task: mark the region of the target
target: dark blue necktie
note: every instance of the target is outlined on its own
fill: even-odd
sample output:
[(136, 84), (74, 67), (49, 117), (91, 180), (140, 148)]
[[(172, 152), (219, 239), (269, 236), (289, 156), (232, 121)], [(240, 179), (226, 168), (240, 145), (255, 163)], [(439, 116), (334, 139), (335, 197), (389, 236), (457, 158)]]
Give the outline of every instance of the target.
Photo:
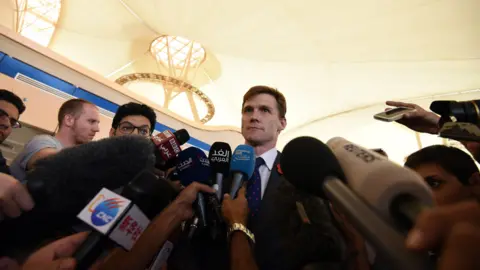
[(251, 178), (247, 187), (247, 193), (246, 191), (247, 200), (250, 212), (250, 216), (254, 217), (258, 214), (261, 202), (261, 188), (262, 190), (261, 177), (259, 171), (259, 167), (266, 164), (262, 157), (258, 157), (256, 160), (255, 168), (254, 173)]

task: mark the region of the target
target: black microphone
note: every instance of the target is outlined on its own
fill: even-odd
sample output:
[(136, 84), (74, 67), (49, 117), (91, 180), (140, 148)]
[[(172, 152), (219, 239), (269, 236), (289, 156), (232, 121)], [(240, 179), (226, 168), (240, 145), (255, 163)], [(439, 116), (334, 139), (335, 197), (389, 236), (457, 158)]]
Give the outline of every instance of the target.
[(103, 186), (113, 191), (130, 182), (142, 169), (153, 169), (154, 162), (153, 147), (150, 141), (141, 136), (132, 135), (108, 138), (65, 149), (56, 154), (38, 161), (34, 169), (27, 174), (26, 181), (26, 186), (36, 204), (32, 210), (23, 214), (17, 218), (0, 221), (0, 239), (9, 245), (0, 245), (0, 254), (12, 257), (19, 256), (39, 247), (45, 239), (57, 237), (59, 231), (72, 234), (71, 227), (79, 222), (76, 217), (78, 213)]
[(432, 262), (428, 261), (426, 257), (421, 254), (412, 252), (406, 249), (403, 236), (386, 222), (366, 203), (361, 199), (344, 184), (345, 178), (343, 170), (332, 151), (322, 142), (312, 137), (300, 137), (291, 141), (285, 146), (281, 159), (281, 167), (287, 180), (297, 188), (314, 195), (330, 200), (336, 208), (346, 215), (349, 220), (370, 243), (374, 245), (377, 251), (390, 261), (392, 269), (405, 270), (417, 270), (434, 269)]
[[(177, 168), (180, 181), (183, 186), (187, 186), (195, 181), (202, 183), (207, 184), (210, 179), (211, 171), (209, 161), (204, 152), (196, 147), (190, 147), (179, 153)], [(198, 227), (198, 222), (202, 228), (207, 227), (206, 208), (206, 204), (204, 194), (198, 192), (197, 197), (197, 214), (192, 224), (192, 228), (190, 231), (189, 238), (192, 238), (196, 228)]]
[(210, 164), (212, 171), (212, 175), (215, 179), (213, 187), (217, 192), (216, 193), (218, 200), (221, 201), (223, 194), (223, 185), (224, 177), (228, 176), (230, 171), (231, 151), (230, 145), (224, 142), (216, 142), (211, 146), (208, 157), (210, 162)]

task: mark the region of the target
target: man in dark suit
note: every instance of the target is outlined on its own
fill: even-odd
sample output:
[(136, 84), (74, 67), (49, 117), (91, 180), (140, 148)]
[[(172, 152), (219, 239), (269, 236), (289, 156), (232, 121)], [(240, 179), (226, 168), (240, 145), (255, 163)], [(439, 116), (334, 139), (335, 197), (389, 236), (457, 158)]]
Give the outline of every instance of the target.
[[(275, 89), (267, 86), (254, 86), (248, 90), (243, 99), (242, 112), (242, 134), (247, 144), (255, 148), (256, 164), (254, 173), (248, 184), (246, 193), (250, 214), (247, 226), (254, 234), (256, 239), (255, 252), (256, 261), (260, 269), (299, 269), (312, 262), (325, 261), (340, 261), (343, 257), (343, 240), (339, 232), (332, 223), (331, 216), (327, 206), (321, 201), (315, 200), (311, 197), (298, 191), (283, 178), (280, 166), (281, 153), (275, 148), (280, 132), (286, 128), (286, 100), (282, 93)], [(311, 216), (322, 216), (314, 221), (302, 222), (298, 213), (298, 203), (307, 202)]]

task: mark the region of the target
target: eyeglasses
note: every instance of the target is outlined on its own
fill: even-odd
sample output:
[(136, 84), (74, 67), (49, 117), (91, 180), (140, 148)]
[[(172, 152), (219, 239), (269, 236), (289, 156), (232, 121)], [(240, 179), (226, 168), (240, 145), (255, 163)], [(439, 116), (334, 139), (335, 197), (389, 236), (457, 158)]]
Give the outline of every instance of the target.
[[(21, 126), (20, 122), (16, 119), (12, 117), (5, 111), (1, 109), (0, 110), (0, 117), (7, 117), (9, 119), (10, 123), (10, 127), (15, 128), (21, 128)], [(8, 129), (9, 127), (5, 125), (1, 124), (0, 123), (0, 128), (3, 129)]]
[(138, 130), (138, 134), (144, 136), (149, 136), (150, 134), (150, 127), (145, 125), (143, 126), (138, 127), (129, 122), (124, 122), (120, 123), (117, 129), (119, 132), (125, 135), (128, 135), (133, 133), (136, 128)]

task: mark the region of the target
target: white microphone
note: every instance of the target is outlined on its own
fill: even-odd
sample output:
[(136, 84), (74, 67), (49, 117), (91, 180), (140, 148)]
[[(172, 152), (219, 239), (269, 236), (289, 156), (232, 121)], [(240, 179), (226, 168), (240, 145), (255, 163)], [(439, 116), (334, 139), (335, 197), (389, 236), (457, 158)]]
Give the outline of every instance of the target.
[(379, 212), (386, 219), (394, 222), (401, 227), (408, 230), (421, 210), (425, 208), (433, 205), (433, 201), (431, 189), (417, 173), (410, 169), (402, 167), (390, 161), (380, 154), (357, 145), (343, 138), (337, 137), (329, 140), (327, 144), (334, 154), (339, 162), (343, 170), (349, 186), (355, 192)]

